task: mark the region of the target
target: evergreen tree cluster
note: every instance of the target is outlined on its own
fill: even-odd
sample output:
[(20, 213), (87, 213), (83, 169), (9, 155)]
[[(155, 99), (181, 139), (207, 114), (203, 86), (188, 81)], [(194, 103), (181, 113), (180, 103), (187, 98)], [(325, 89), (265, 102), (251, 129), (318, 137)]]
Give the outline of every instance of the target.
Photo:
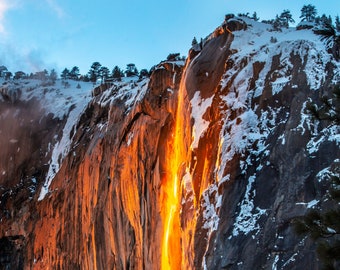
[(21, 71), (17, 71), (13, 74), (12, 72), (8, 70), (6, 66), (2, 65), (0, 67), (0, 78), (2, 78), (6, 80), (15, 79), (13, 80), (24, 79), (34, 79), (44, 81), (49, 81), (53, 83), (55, 82), (58, 76), (56, 71), (53, 69), (49, 72), (45, 69), (41, 71), (38, 71), (34, 73), (26, 74), (25, 72)]
[(66, 68), (62, 71), (61, 76), (62, 79), (65, 80), (69, 79), (76, 80), (80, 79), (79, 67), (75, 66), (70, 70)]
[[(340, 20), (339, 16), (335, 16), (335, 24), (333, 27), (332, 18), (324, 14), (321, 16), (317, 16), (317, 8), (313, 5), (309, 4), (305, 5), (301, 8), (301, 14), (300, 16), (301, 22), (313, 23), (321, 28), (329, 29), (331, 28), (333, 32), (331, 33), (340, 32)], [(282, 28), (288, 28), (291, 23), (296, 23), (292, 16), (290, 10), (286, 9), (279, 15), (276, 15), (275, 19), (266, 20), (262, 20), (263, 23), (267, 23), (272, 25), (274, 31), (281, 31)], [(239, 13), (238, 16), (242, 16), (247, 17), (256, 21), (259, 21), (259, 17), (255, 11), (251, 16), (249, 13)]]
[[(59, 77), (64, 81), (71, 80), (91, 82), (97, 82), (99, 79), (101, 83), (105, 82), (109, 80), (119, 80), (124, 76), (128, 77), (137, 76), (140, 78), (148, 77), (151, 73), (146, 69), (141, 69), (139, 72), (137, 68), (133, 63), (128, 64), (125, 71), (120, 68), (116, 66), (110, 71), (108, 67), (103, 66), (98, 62), (94, 62), (91, 66), (87, 74), (81, 76), (79, 67), (75, 66), (70, 69), (66, 68), (63, 69)], [(54, 84), (58, 77), (57, 73), (54, 68), (49, 73), (46, 69), (37, 72), (28, 74), (22, 71), (16, 71), (14, 74), (8, 70), (6, 66), (2, 65), (0, 67), (0, 77), (6, 80), (15, 79), (13, 80), (26, 79), (35, 79), (48, 82)]]
[(170, 61), (177, 61), (181, 60), (180, 53), (171, 53), (167, 56), (167, 60)]
[(80, 75), (78, 66), (74, 67), (70, 70), (66, 68), (61, 72), (61, 78), (64, 80), (70, 79), (96, 83), (98, 80), (102, 83), (112, 80), (119, 80), (125, 76), (127, 77), (138, 76), (141, 78), (149, 76), (149, 72), (145, 69), (143, 69), (139, 72), (135, 64), (131, 63), (127, 64), (125, 71), (115, 65), (111, 72), (108, 67), (100, 65), (102, 63), (95, 61), (97, 62), (93, 62), (87, 74), (83, 75)]
[(280, 15), (276, 15), (275, 19), (267, 20), (262, 20), (263, 23), (267, 23), (272, 25), (274, 31), (281, 31), (282, 28), (289, 28), (290, 23), (295, 23), (295, 20), (294, 20), (290, 11), (291, 10), (285, 9)]
[[(339, 16), (335, 16), (335, 24), (330, 16), (326, 16), (325, 14), (318, 16), (316, 6), (309, 4), (305, 5), (301, 8), (300, 22), (296, 29), (312, 29), (314, 33), (320, 35), (322, 40), (325, 42), (329, 51), (336, 59), (340, 60), (340, 20)], [(283, 28), (288, 28), (291, 23), (296, 23), (289, 10), (285, 9), (280, 15), (276, 15), (275, 19), (266, 20), (262, 20), (263, 23), (272, 24), (272, 31), (282, 31)], [(239, 16), (244, 16), (252, 19), (258, 22), (259, 18), (256, 13), (255, 11), (251, 17), (248, 13), (244, 14), (240, 13)], [(193, 46), (198, 41), (193, 40)]]
[(252, 19), (256, 21), (259, 21), (260, 18), (257, 16), (257, 12), (253, 12), (252, 16), (251, 14), (250, 16), (249, 12), (245, 13), (238, 13), (237, 15), (240, 17), (246, 17)]
[[(79, 67), (75, 66), (70, 69), (66, 68), (61, 72), (60, 76), (62, 80), (73, 80), (97, 82), (99, 79), (101, 83), (112, 80), (119, 80), (123, 77), (139, 76), (140, 78), (149, 76), (153, 68), (149, 72), (147, 69), (143, 69), (139, 72), (135, 64), (131, 63), (127, 64), (126, 69), (124, 70), (115, 65), (111, 72), (110, 69), (102, 65), (98, 62), (94, 62), (87, 73), (83, 75), (80, 72)], [(332, 18), (324, 14), (321, 16), (317, 16), (317, 10), (315, 6), (310, 4), (302, 6), (300, 18), (302, 22), (314, 23), (316, 27), (312, 30), (317, 34), (321, 35), (326, 41), (331, 48), (335, 43), (337, 47), (333, 53), (335, 57), (340, 58), (340, 20), (339, 16), (335, 16), (335, 23), (333, 26)], [(49, 72), (45, 70), (29, 74), (22, 71), (18, 71), (13, 74), (4, 66), (0, 66), (0, 78), (4, 78), (5, 80), (14, 79), (23, 79), (27, 78), (31, 79), (48, 80), (52, 81), (54, 83), (58, 76), (54, 69)], [(274, 31), (281, 31), (282, 28), (288, 28), (290, 23), (296, 23), (289, 10), (285, 9), (280, 15), (276, 15), (275, 19), (267, 20), (262, 20), (262, 22), (271, 24)], [(185, 57), (181, 57), (179, 53), (170, 53), (166, 59), (169, 61), (185, 60)], [(238, 16), (244, 16), (252, 19), (256, 21), (260, 20), (256, 12), (252, 14), (246, 13), (239, 13)], [(203, 40), (197, 41), (195, 36), (192, 41), (192, 46), (198, 46), (202, 47)], [(270, 42), (276, 42), (273, 38)]]

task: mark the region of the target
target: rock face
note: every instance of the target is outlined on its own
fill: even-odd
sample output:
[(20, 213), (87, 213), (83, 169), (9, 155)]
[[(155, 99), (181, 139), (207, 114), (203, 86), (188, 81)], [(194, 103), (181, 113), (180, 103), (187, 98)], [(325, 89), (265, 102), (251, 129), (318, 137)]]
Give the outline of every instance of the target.
[[(327, 185), (327, 176), (332, 167), (339, 163), (339, 126), (314, 120), (305, 110), (307, 101), (319, 102), (320, 96), (331, 95), (330, 88), (340, 80), (340, 65), (327, 50), (326, 45), (310, 30), (285, 30), (281, 32), (267, 31), (270, 26), (246, 19), (229, 16), (228, 20), (200, 45), (192, 49), (186, 62), (174, 61), (159, 64), (149, 79), (133, 79), (96, 88), (83, 106), (76, 100), (64, 104), (68, 109), (65, 117), (56, 117), (45, 108), (31, 110), (29, 105), (40, 100), (17, 95), (14, 103), (8, 94), (3, 94), (0, 114), (3, 125), (0, 132), (2, 149), (0, 167), (0, 264), (3, 269), (290, 269), (320, 269), (313, 242), (294, 233), (292, 223), (293, 219), (304, 214), (309, 207), (322, 207)], [(18, 125), (10, 126), (14, 119), (21, 119)]]

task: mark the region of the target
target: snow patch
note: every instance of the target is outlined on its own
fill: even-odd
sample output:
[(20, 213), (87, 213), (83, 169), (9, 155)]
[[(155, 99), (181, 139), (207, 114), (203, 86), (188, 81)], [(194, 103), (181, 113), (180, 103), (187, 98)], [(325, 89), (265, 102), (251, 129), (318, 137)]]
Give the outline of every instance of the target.
[(283, 87), (289, 82), (290, 82), (291, 78), (291, 76), (287, 76), (289, 77), (283, 77), (279, 78), (275, 81), (271, 83), (272, 89), (272, 94), (274, 95), (282, 91)]
[(131, 143), (134, 136), (134, 133), (132, 132), (131, 131), (128, 135), (127, 145), (130, 146)]
[[(40, 106), (36, 107), (45, 115), (51, 115), (55, 118), (62, 120), (66, 122), (62, 132), (62, 136), (60, 141), (56, 141), (53, 147), (53, 149), (49, 143), (49, 149), (45, 156), (46, 156), (52, 151), (51, 159), (49, 162), (49, 167), (45, 182), (40, 193), (39, 200), (42, 200), (48, 192), (51, 182), (56, 174), (59, 170), (62, 161), (69, 152), (71, 141), (70, 135), (72, 130), (78, 121), (78, 119), (90, 101), (93, 84), (88, 82), (69, 80), (56, 80), (56, 82), (32, 79), (21, 79), (19, 80), (9, 81), (7, 86), (6, 86), (16, 99), (27, 101), (34, 99), (38, 100)], [(18, 139), (12, 138), (9, 143), (16, 143)], [(57, 140), (57, 135), (53, 138)], [(19, 147), (17, 151), (21, 151)]]
[(194, 124), (192, 128), (193, 140), (191, 147), (193, 149), (198, 147), (199, 140), (200, 138), (204, 133), (208, 127), (210, 122), (202, 118), (204, 114), (211, 105), (213, 97), (208, 98), (206, 99), (202, 99), (199, 91), (197, 91), (194, 96), (191, 100), (191, 105), (192, 109), (191, 113), (192, 117), (194, 120)]
[(295, 261), (296, 259), (295, 258), (298, 254), (299, 253), (295, 253), (283, 264), (282, 268), (283, 268), (289, 264)]
[(279, 255), (276, 255), (274, 259), (274, 261), (272, 265), (272, 270), (277, 270), (277, 264), (279, 260)]
[(333, 142), (338, 146), (340, 145), (340, 126), (338, 125), (332, 125), (325, 128), (319, 132), (319, 134), (312, 136), (311, 140), (308, 142), (306, 147), (309, 154), (311, 155), (317, 152), (318, 151), (321, 144), (326, 141)]
[(186, 191), (188, 192), (192, 191), (192, 177), (189, 171), (189, 169), (187, 169), (186, 172), (182, 178), (182, 181), (181, 182), (184, 186)]
[(204, 221), (203, 228), (205, 229), (209, 229), (211, 232), (217, 230), (219, 221), (218, 213), (218, 209), (219, 209), (221, 205), (222, 195), (218, 195), (218, 187), (214, 184), (212, 184), (203, 192), (202, 196), (202, 200), (203, 216)]
[(55, 118), (62, 120), (68, 113), (73, 104), (78, 104), (82, 106), (87, 105), (91, 98), (91, 93), (93, 85), (92, 83), (79, 81), (67, 80), (66, 82), (62, 80), (56, 80), (55, 84), (48, 84), (44, 81), (28, 79), (29, 80), (19, 80), (20, 88), (22, 92), (20, 99), (25, 100), (29, 100), (36, 97), (39, 101), (41, 106), (45, 111), (45, 115), (52, 113)]
[(244, 233), (246, 235), (251, 232), (254, 231), (258, 232), (260, 230), (260, 226), (256, 223), (262, 215), (266, 213), (266, 210), (256, 207), (255, 209), (253, 200), (257, 192), (252, 187), (256, 179), (255, 175), (249, 177), (248, 182), (246, 189), (245, 195), (240, 205), (240, 210), (238, 215), (235, 220), (232, 236), (237, 236), (241, 233)]
[(310, 131), (312, 134), (313, 135), (317, 135), (318, 133), (318, 129), (319, 121), (313, 119), (310, 113), (308, 113), (306, 109), (307, 103), (311, 101), (309, 98), (308, 100), (303, 103), (300, 114), (301, 115), (301, 119), (299, 124), (296, 128), (292, 129), (297, 131), (301, 130), (301, 135), (304, 135), (306, 131), (306, 129)]
[(134, 106), (142, 100), (148, 88), (148, 84), (149, 80), (148, 78), (141, 80), (137, 80), (137, 78), (131, 78), (133, 79), (114, 82), (112, 86), (103, 93), (101, 94), (100, 99), (95, 101), (103, 107), (112, 102), (120, 100), (120, 101), (124, 102), (127, 113)]
[(301, 202), (297, 202), (296, 205), (303, 205), (307, 207), (305, 208), (312, 208), (318, 204), (319, 202), (320, 201), (315, 199), (307, 203)]
[[(325, 44), (318, 35), (314, 34), (312, 30), (304, 30), (296, 31), (295, 28), (282, 29), (282, 31), (272, 31), (271, 26), (267, 24), (262, 24), (250, 21), (245, 18), (241, 18), (254, 27), (249, 31), (233, 31), (234, 39), (230, 48), (236, 52), (231, 57), (234, 63), (233, 67), (225, 74), (226, 78), (230, 77), (238, 73), (236, 80), (242, 80), (243, 87), (250, 87), (249, 81), (245, 78), (253, 78), (253, 66), (249, 63), (262, 63), (263, 67), (259, 74), (259, 76), (255, 83), (254, 88), (248, 90), (254, 90), (254, 98), (261, 95), (265, 87), (264, 83), (272, 67), (272, 59), (279, 56), (280, 66), (270, 79), (273, 96), (278, 93), (291, 81), (291, 70), (293, 66), (291, 59), (292, 54), (299, 56), (302, 62), (309, 86), (313, 90), (317, 90), (325, 80), (326, 72), (325, 74), (326, 66), (331, 60)], [(291, 88), (298, 89), (297, 84)], [(271, 42), (274, 38), (278, 42)], [(252, 46), (244, 46), (248, 44)]]
[[(326, 167), (317, 173), (316, 177), (318, 181), (319, 182), (327, 180), (331, 178), (332, 177), (340, 177), (339, 173), (335, 171), (332, 170), (331, 167)], [(340, 162), (340, 159), (333, 160), (335, 164)]]
[(278, 140), (281, 140), (281, 144), (284, 145), (285, 145), (285, 138), (284, 134), (280, 135), (278, 138)]
[[(208, 242), (209, 242), (213, 231), (215, 231), (218, 229), (219, 221), (220, 220), (218, 215), (220, 207), (221, 207), (222, 203), (222, 195), (218, 193), (218, 187), (216, 183), (209, 185), (207, 189), (203, 192), (201, 199), (201, 207), (203, 210), (203, 222), (204, 222), (202, 227), (207, 230), (208, 230), (207, 235)], [(203, 269), (207, 269), (206, 261), (205, 257), (208, 249), (207, 245), (203, 258), (202, 263)]]
[(38, 200), (43, 200), (49, 191), (49, 187), (53, 179), (58, 172), (62, 163), (62, 162), (70, 150), (72, 139), (70, 135), (72, 130), (77, 123), (80, 116), (84, 110), (86, 104), (82, 103), (76, 106), (69, 114), (65, 125), (62, 133), (62, 137), (60, 141), (56, 142), (53, 149), (48, 171), (47, 176), (45, 182), (42, 187)]

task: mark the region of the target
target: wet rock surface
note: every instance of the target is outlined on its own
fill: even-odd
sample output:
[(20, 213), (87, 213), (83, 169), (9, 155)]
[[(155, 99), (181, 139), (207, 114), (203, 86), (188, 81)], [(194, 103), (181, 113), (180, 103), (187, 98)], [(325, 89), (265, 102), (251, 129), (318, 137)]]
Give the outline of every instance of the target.
[[(38, 201), (39, 193), (44, 184), (52, 152), (49, 145), (62, 137), (67, 117), (62, 120), (46, 115), (38, 121), (28, 122), (22, 118), (19, 125), (7, 129), (5, 145), (0, 164), (7, 172), (0, 177), (0, 225), (0, 262), (2, 269), (102, 269), (161, 269), (164, 237), (166, 225), (164, 208), (170, 195), (166, 187), (175, 175), (179, 180), (175, 189), (179, 197), (178, 204), (173, 212), (177, 217), (173, 223), (176, 228), (171, 232), (179, 237), (178, 242), (171, 240), (169, 266), (179, 265), (184, 269), (320, 269), (314, 243), (294, 234), (292, 223), (294, 218), (305, 214), (309, 207), (321, 205), (327, 183), (319, 174), (334, 165), (340, 154), (338, 142), (339, 126), (314, 121), (305, 111), (306, 100), (318, 103), (321, 95), (328, 94), (335, 81), (339, 80), (339, 65), (326, 50), (321, 51), (319, 59), (307, 56), (309, 52), (322, 48), (316, 37), (314, 41), (288, 40), (278, 32), (277, 43), (257, 44), (265, 25), (230, 16), (223, 25), (202, 43), (202, 47), (191, 51), (185, 64), (179, 61), (164, 62), (158, 65), (149, 79), (98, 87), (93, 90), (91, 100), (71, 130), (69, 151), (62, 160), (46, 195)], [(4, 99), (1, 104), (1, 119), (11, 122), (17, 115), (5, 111), (11, 107), (21, 115), (39, 114), (39, 110), (27, 109), (26, 103), (9, 103)], [(175, 163), (171, 162), (174, 157), (179, 160)], [(322, 73), (315, 69), (318, 64)], [(243, 46), (239, 45), (241, 37)]]

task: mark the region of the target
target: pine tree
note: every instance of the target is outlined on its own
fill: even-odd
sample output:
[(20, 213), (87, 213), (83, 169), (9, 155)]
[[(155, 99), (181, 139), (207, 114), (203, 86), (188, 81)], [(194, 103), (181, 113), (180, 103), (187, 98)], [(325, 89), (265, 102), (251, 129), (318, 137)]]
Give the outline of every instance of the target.
[(70, 71), (66, 68), (62, 71), (61, 76), (61, 77), (64, 81), (65, 80), (69, 79), (70, 73)]
[(91, 67), (88, 73), (89, 75), (90, 81), (94, 83), (96, 82), (99, 77), (99, 71), (101, 67), (101, 64), (98, 62), (94, 62), (91, 66)]
[(246, 17), (250, 18), (249, 13), (249, 12), (245, 13), (238, 13), (237, 16), (240, 17)]
[(70, 78), (74, 80), (78, 80), (80, 75), (80, 72), (79, 67), (75, 66), (71, 69), (69, 76), (70, 74)]
[(98, 73), (102, 83), (107, 80), (110, 75), (110, 71), (107, 67), (103, 66), (99, 69), (99, 72)]
[(13, 75), (12, 72), (8, 71), (5, 73), (5, 80), (9, 80)]
[(190, 45), (194, 46), (198, 44), (198, 42), (195, 36), (192, 41), (192, 44)]
[(112, 71), (112, 74), (111, 75), (113, 79), (115, 79), (120, 80), (124, 75), (123, 71), (117, 66), (115, 66)]
[(335, 26), (337, 33), (338, 31), (340, 35), (340, 19), (338, 15), (335, 17)]
[(6, 72), (8, 71), (7, 67), (3, 66), (0, 66), (0, 77), (5, 77)]
[(141, 69), (139, 74), (139, 78), (149, 77), (149, 73), (147, 69)]
[(289, 10), (283, 10), (283, 11), (280, 16), (281, 17), (279, 17), (282, 22), (282, 26), (287, 28), (289, 27), (289, 23), (294, 23), (295, 21), (292, 17), (292, 16)]
[(167, 56), (167, 60), (170, 61), (176, 61), (180, 60), (180, 53), (171, 53)]
[(126, 69), (125, 73), (127, 77), (137, 76), (138, 74), (138, 70), (135, 65), (136, 64), (131, 63), (129, 65), (128, 63)]
[(272, 21), (272, 25), (274, 30), (277, 31), (281, 31), (281, 29), (283, 25), (282, 26), (282, 21), (278, 15), (276, 15), (275, 20)]
[(90, 80), (89, 75), (87, 74), (83, 75), (81, 75), (79, 79), (82, 81), (87, 82), (91, 81)]
[(301, 14), (300, 18), (302, 18), (302, 21), (306, 20), (308, 22), (313, 22), (315, 20), (317, 13), (316, 7), (310, 4), (308, 5), (304, 5), (301, 10)]
[(317, 17), (315, 18), (315, 22), (322, 27), (329, 28), (329, 27), (333, 27), (332, 19), (329, 15), (328, 18), (324, 13), (321, 17)]
[(14, 79), (22, 79), (26, 77), (27, 76), (26, 73), (25, 73), (22, 71), (17, 71), (16, 73), (15, 71)]
[(256, 12), (254, 12), (251, 18), (256, 21), (259, 21), (259, 17), (258, 17)]
[(54, 84), (57, 79), (58, 76), (56, 71), (54, 70), (56, 69), (53, 69), (50, 71), (49, 78), (52, 82)]

